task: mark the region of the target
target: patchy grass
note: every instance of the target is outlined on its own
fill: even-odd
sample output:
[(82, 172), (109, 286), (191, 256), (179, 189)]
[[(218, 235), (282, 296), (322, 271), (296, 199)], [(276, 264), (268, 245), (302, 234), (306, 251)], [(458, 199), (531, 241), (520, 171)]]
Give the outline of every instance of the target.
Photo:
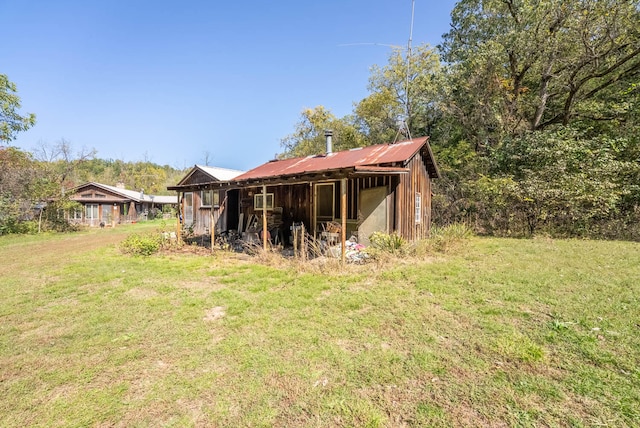
[(436, 426), (640, 426), (640, 244), (617, 242), (488, 239), (471, 238), (462, 250), (427, 260), (380, 265), (319, 267), (306, 271), (291, 263), (273, 267), (225, 252), (204, 256), (184, 253), (138, 258), (120, 254), (115, 244), (136, 228), (78, 234), (0, 238), (1, 278), (0, 307), (0, 427), (127, 426), (354, 426), (363, 427)]

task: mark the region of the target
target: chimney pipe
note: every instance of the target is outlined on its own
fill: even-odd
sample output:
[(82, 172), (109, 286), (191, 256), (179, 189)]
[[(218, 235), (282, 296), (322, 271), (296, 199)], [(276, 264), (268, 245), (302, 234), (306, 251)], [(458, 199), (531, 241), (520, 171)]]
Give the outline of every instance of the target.
[(324, 134), (326, 138), (326, 153), (327, 155), (331, 154), (333, 150), (332, 145), (332, 139), (333, 131), (331, 130), (326, 130), (325, 129)]

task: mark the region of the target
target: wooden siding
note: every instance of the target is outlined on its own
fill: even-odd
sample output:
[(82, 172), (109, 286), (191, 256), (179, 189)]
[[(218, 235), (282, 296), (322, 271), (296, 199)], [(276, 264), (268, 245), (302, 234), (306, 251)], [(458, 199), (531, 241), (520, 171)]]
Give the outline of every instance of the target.
[[(211, 230), (211, 210), (214, 209), (214, 223), (216, 227), (216, 234), (227, 230), (227, 220), (226, 215), (220, 215), (220, 206), (202, 206), (202, 195), (201, 191), (197, 190), (192, 192), (193, 196), (193, 233), (197, 235), (210, 234)], [(225, 196), (225, 191), (217, 190), (213, 190), (219, 193), (219, 200), (222, 202)]]
[[(395, 226), (394, 230), (400, 235), (409, 240), (416, 240), (428, 237), (430, 228), (431, 214), (431, 181), (425, 165), (421, 156), (416, 154), (408, 163), (407, 166), (410, 170), (409, 174), (401, 175), (395, 191), (394, 205), (395, 203)], [(415, 219), (416, 197), (416, 193), (420, 193), (421, 199), (420, 223), (416, 223)]]

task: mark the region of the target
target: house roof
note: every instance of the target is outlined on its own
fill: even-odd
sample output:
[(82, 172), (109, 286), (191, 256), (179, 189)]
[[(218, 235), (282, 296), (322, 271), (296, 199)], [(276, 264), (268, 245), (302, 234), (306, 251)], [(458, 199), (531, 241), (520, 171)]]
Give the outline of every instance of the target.
[(235, 178), (240, 175), (244, 173), (245, 171), (224, 168), (208, 166), (200, 165), (195, 165), (195, 167), (200, 169), (214, 178), (221, 181), (227, 181)]
[(203, 172), (206, 177), (198, 177), (198, 183), (220, 181), (228, 181), (244, 173), (244, 171), (230, 169), (196, 164), (178, 183), (177, 186), (182, 186), (190, 184), (195, 175), (202, 175)]
[(88, 182), (76, 187), (70, 191), (78, 193), (84, 188), (92, 186), (96, 187), (120, 196), (124, 199), (128, 199), (137, 202), (150, 202), (162, 204), (178, 204), (177, 196), (158, 196), (145, 194), (142, 192), (120, 188), (120, 187), (113, 186), (95, 182)]
[(328, 154), (270, 161), (236, 177), (233, 181), (239, 184), (247, 181), (271, 179), (277, 177), (282, 178), (293, 176), (348, 169), (355, 171), (367, 171), (381, 173), (402, 173), (404, 169), (397, 167), (398, 163), (403, 165), (421, 151), (431, 177), (438, 177), (439, 173), (428, 142), (428, 137), (422, 137), (391, 144), (381, 144), (343, 151)]

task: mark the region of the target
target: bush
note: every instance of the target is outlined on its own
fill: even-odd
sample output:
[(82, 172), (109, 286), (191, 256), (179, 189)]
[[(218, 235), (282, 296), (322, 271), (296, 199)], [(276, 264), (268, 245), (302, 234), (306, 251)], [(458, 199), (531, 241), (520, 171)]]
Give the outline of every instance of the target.
[(387, 253), (394, 254), (398, 254), (404, 252), (407, 248), (407, 241), (396, 233), (389, 234), (381, 232), (375, 232), (369, 237), (370, 245), (373, 249)]
[(433, 227), (429, 238), (416, 243), (415, 250), (416, 255), (421, 256), (429, 253), (436, 252), (444, 253), (452, 250), (458, 247), (466, 240), (473, 236), (473, 232), (470, 227), (463, 223), (454, 223), (450, 225), (442, 227)]
[(148, 256), (157, 252), (161, 249), (162, 238), (160, 234), (152, 233), (154, 234), (133, 234), (128, 236), (125, 240), (121, 242), (119, 247), (122, 252), (126, 254)]

